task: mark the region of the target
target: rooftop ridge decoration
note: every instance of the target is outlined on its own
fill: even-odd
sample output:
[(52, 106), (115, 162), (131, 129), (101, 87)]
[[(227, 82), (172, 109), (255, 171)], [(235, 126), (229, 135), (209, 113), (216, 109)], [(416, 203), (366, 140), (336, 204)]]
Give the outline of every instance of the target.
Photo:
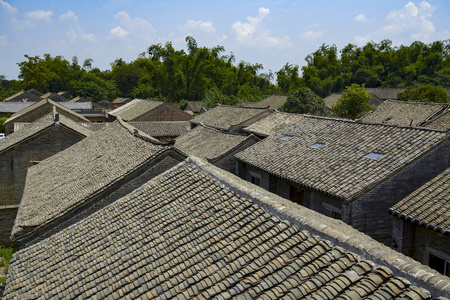
[(195, 157), (191, 157), (121, 199), (47, 239), (13, 254), (5, 287), (4, 299), (46, 297), (131, 299), (142, 298), (217, 299), (240, 298), (246, 299), (259, 298), (263, 299), (316, 297), (322, 299), (347, 299), (371, 297), (381, 300), (387, 296), (400, 299), (427, 299), (450, 295), (450, 279), (377, 242), (337, 220), (333, 220), (283, 199), (246, 182)]

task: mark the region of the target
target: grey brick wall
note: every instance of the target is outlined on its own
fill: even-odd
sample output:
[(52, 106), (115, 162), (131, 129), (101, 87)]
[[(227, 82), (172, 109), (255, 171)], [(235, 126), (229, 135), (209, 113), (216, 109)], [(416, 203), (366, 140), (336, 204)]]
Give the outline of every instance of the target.
[(12, 243), (10, 239), (11, 231), (12, 230), (19, 205), (8, 205), (6, 206), (0, 206), (0, 245), (3, 246), (7, 247), (12, 245)]

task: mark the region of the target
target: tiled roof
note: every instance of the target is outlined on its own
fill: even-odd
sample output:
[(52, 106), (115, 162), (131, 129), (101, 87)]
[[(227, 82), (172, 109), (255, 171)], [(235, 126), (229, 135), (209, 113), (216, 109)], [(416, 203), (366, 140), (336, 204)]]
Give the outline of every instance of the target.
[[(428, 299), (450, 293), (450, 279), (378, 243), (342, 222), (324, 217), (303, 207), (298, 206), (249, 184), (198, 159), (191, 158), (150, 181), (137, 190), (68, 228), (39, 243), (14, 253), (9, 269), (5, 290), (4, 299), (22, 298), (163, 299), (277, 299), (297, 299), (310, 297), (314, 299)], [(415, 286), (404, 277), (411, 278), (429, 290)], [(361, 256), (335, 244), (339, 244), (365, 254)], [(320, 232), (323, 237), (316, 236), (313, 232)]]
[(27, 92), (36, 96), (39, 97), (43, 95), (43, 93), (41, 93), (41, 92), (34, 89), (31, 89), (27, 91)]
[(323, 99), (325, 103), (326, 106), (330, 109), (331, 109), (333, 105), (337, 103), (337, 102), (340, 98), (343, 95), (338, 93), (334, 93), (324, 98)]
[(61, 96), (60, 95), (56, 93), (48, 92), (40, 97), (40, 99), (47, 99), (47, 98), (52, 100), (56, 102), (65, 102), (65, 97)]
[(378, 123), (405, 126), (418, 126), (429, 119), (433, 116), (443, 111), (448, 105), (444, 104), (416, 102), (410, 102), (391, 100), (386, 100), (373, 110), (369, 112), (360, 119), (361, 122), (368, 123)]
[(187, 101), (187, 105), (189, 105), (189, 106), (192, 111), (192, 112), (197, 113), (201, 110), (204, 104), (204, 101)]
[(30, 93), (23, 91), (22, 91), (2, 100), (5, 102), (35, 102), (39, 101), (39, 97), (33, 94), (34, 93)]
[(287, 101), (288, 96), (284, 95), (272, 95), (260, 101), (256, 102), (247, 102), (241, 103), (238, 105), (242, 107), (257, 108), (268, 108), (272, 109), (277, 110)]
[(0, 141), (0, 153), (21, 142), (53, 126), (63, 126), (77, 132), (81, 135), (85, 136), (89, 136), (92, 132), (88, 130), (84, 127), (75, 122), (68, 118), (62, 115), (59, 115), (57, 120), (55, 120), (55, 113), (50, 113), (41, 118), (34, 122), (25, 124), (21, 130), (8, 135), (1, 140)]
[(392, 214), (410, 222), (418, 224), (450, 236), (450, 167), (439, 175), (418, 189), (395, 205), (389, 210)]
[(107, 113), (115, 117), (120, 117), (126, 121), (131, 121), (135, 119), (145, 113), (146, 113), (163, 104), (164, 102), (149, 100), (135, 99), (130, 102), (123, 105)]
[(177, 138), (175, 142), (175, 147), (187, 154), (197, 156), (206, 159), (210, 159), (212, 160), (225, 154), (231, 151), (245, 142), (250, 139), (258, 139), (254, 136), (250, 136), (239, 134), (225, 132), (201, 125), (199, 125), (187, 133)]
[(231, 106), (220, 105), (212, 109), (208, 110), (204, 113), (195, 117), (195, 118), (190, 121), (195, 124), (199, 124), (201, 123), (213, 127), (220, 129), (229, 130), (232, 126), (244, 123), (248, 120), (261, 114), (267, 111), (266, 109), (251, 108), (247, 108)]
[(126, 176), (168, 148), (152, 143), (159, 142), (122, 121), (118, 120), (70, 147), (28, 169), (27, 179), (21, 204), (15, 223), (12, 236), (17, 240), (61, 216), (118, 182)]
[[(37, 102), (0, 102), (0, 112), (5, 113), (9, 113), (13, 114), (18, 112), (36, 103)], [(92, 108), (92, 104), (90, 103), (78, 103), (62, 102), (58, 104), (60, 104), (65, 107), (72, 110), (77, 109), (88, 109)]]
[(92, 131), (98, 131), (102, 129), (106, 126), (113, 123), (106, 122), (96, 123), (92, 122), (90, 123), (81, 123), (79, 124)]
[(153, 137), (176, 137), (182, 135), (186, 133), (190, 130), (190, 121), (164, 121), (146, 122), (128, 122), (133, 126)]
[(436, 118), (422, 125), (424, 127), (433, 129), (449, 131), (450, 129), (450, 109), (440, 115)]
[(119, 97), (115, 99), (111, 102), (114, 103), (126, 103), (131, 101), (133, 99), (129, 98), (125, 98)]
[(399, 92), (403, 92), (407, 89), (403, 88), (385, 88), (380, 87), (376, 88), (366, 88), (366, 91), (376, 97), (377, 97), (382, 100), (394, 99), (398, 99), (397, 95)]
[[(38, 102), (36, 102), (12, 115), (6, 122), (5, 120), (5, 124), (14, 121), (27, 114), (33, 111), (34, 110), (46, 105), (50, 107), (56, 107), (57, 111), (66, 115), (67, 116), (71, 116), (76, 120), (77, 120), (81, 122), (89, 122), (89, 120), (88, 120), (79, 114), (73, 111), (69, 108), (65, 107), (68, 103), (63, 103), (65, 104), (55, 102), (49, 99), (45, 99)], [(75, 105), (85, 104), (83, 103), (71, 103), (72, 105), (77, 104)]]
[[(413, 128), (383, 125), (377, 124), (373, 125), (340, 120), (309, 116), (305, 116), (298, 121), (281, 129), (275, 134), (235, 155), (237, 159), (273, 174), (307, 187), (347, 200), (353, 200), (397, 172), (434, 147), (448, 139), (448, 135), (444, 132)], [(366, 158), (370, 153), (383, 154), (379, 159)], [(325, 145), (317, 148), (310, 147), (317, 143)]]
[(78, 102), (89, 102), (91, 101), (83, 97), (77, 96), (78, 97), (74, 97), (74, 98), (69, 100), (68, 102), (73, 102), (71, 103)]
[(274, 134), (280, 126), (285, 126), (293, 123), (304, 117), (299, 114), (286, 113), (276, 111), (278, 112), (273, 113), (262, 119), (244, 128), (243, 131), (253, 133), (262, 136), (268, 136)]

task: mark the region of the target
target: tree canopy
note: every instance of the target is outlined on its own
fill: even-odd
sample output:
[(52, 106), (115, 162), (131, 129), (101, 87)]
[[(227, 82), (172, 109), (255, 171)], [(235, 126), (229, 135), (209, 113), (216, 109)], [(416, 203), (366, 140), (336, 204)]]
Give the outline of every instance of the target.
[(273, 93), (287, 94), (307, 87), (320, 97), (325, 97), (335, 92), (342, 92), (346, 87), (356, 84), (368, 87), (407, 87), (420, 85), (441, 86), (450, 87), (450, 40), (438, 41), (428, 44), (417, 41), (408, 46), (393, 46), (391, 40), (384, 40), (379, 43), (371, 42), (359, 47), (350, 43), (340, 50), (334, 45), (323, 45), (305, 58), (307, 64), (301, 68), (297, 65), (287, 62), (279, 71), (264, 73), (262, 64), (242, 61), (237, 62), (233, 53), (227, 53), (223, 46), (201, 47), (193, 37), (188, 36), (185, 40), (187, 50), (176, 50), (170, 42), (151, 45), (133, 61), (127, 62), (120, 58), (111, 63), (111, 69), (102, 71), (95, 67), (92, 58), (85, 58), (81, 66), (76, 56), (69, 62), (63, 57), (46, 54), (42, 57), (25, 55), (25, 60), (18, 63), (20, 68), (19, 81), (11, 81), (1, 78), (0, 101), (20, 90), (36, 89), (44, 93), (51, 92), (69, 91), (73, 97), (82, 96), (97, 101), (105, 98), (111, 100), (116, 97), (153, 98), (173, 102), (203, 100), (217, 98), (221, 101), (208, 101), (214, 103), (235, 103), (239, 101), (257, 101)]
[(323, 99), (319, 97), (312, 91), (309, 88), (303, 87), (289, 94), (287, 100), (281, 108), (281, 111), (293, 113), (305, 114), (320, 115), (327, 115), (328, 113), (325, 103)]
[(364, 85), (360, 86), (357, 84), (352, 84), (343, 91), (342, 95), (336, 103), (332, 107), (332, 111), (336, 116), (341, 117), (353, 119), (357, 119), (363, 116), (367, 112), (373, 109), (374, 107), (368, 103), (373, 97), (365, 90)]
[(449, 102), (447, 93), (441, 86), (423, 85), (413, 87), (409, 87), (403, 92), (398, 93), (398, 99), (403, 101), (424, 102), (447, 103)]

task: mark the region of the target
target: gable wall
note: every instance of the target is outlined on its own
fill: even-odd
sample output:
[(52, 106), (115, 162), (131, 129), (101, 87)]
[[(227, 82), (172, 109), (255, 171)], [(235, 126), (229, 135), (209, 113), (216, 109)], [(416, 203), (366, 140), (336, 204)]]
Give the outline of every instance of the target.
[(0, 206), (0, 245), (6, 247), (8, 247), (12, 245), (12, 243), (10, 239), (11, 231), (12, 230), (19, 206), (20, 205), (8, 205), (4, 206)]
[(225, 156), (214, 162), (211, 162), (212, 164), (233, 174), (237, 174), (236, 167), (237, 161), (234, 157), (235, 154), (244, 150), (249, 147), (253, 145), (257, 142), (255, 139), (249, 139), (244, 143), (237, 148), (230, 152)]
[(152, 110), (142, 115), (137, 118), (131, 121), (187, 121), (193, 118), (182, 111), (173, 106), (169, 104), (163, 104)]
[(158, 175), (168, 170), (181, 162), (181, 159), (175, 158), (169, 155), (157, 162), (152, 162), (152, 165), (144, 172), (131, 180), (125, 182), (122, 186), (113, 188), (106, 192), (104, 196), (85, 207), (71, 213), (73, 214), (68, 218), (64, 218), (64, 220), (58, 221), (52, 226), (50, 230), (45, 230), (39, 234), (33, 239), (20, 244), (21, 248), (27, 247), (47, 238), (87, 217), (99, 210), (105, 207), (138, 188), (142, 185)]

